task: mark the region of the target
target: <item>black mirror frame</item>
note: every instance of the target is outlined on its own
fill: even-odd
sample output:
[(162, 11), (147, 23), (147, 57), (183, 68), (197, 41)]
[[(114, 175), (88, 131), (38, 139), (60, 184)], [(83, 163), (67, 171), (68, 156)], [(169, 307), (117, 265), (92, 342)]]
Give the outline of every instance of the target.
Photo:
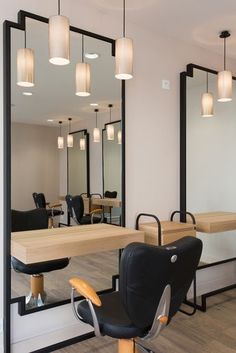
[[(10, 239), (11, 231), (11, 161), (11, 29), (13, 28), (21, 30), (25, 30), (26, 18), (32, 19), (41, 22), (48, 23), (49, 19), (26, 11), (20, 10), (18, 13), (18, 22), (8, 21), (9, 20), (4, 21), (3, 26), (3, 97), (4, 119), (3, 134), (4, 150), (3, 154), (4, 162), (4, 169), (3, 173), (4, 187), (3, 203), (4, 207), (3, 215), (4, 219), (4, 238), (3, 242), (4, 250), (3, 258), (4, 264), (4, 309), (3, 313), (4, 341), (4, 352), (11, 352), (10, 330), (11, 332), (11, 321), (10, 317), (11, 313), (11, 304), (17, 301), (11, 298), (11, 243)], [(125, 226), (126, 220), (125, 193), (126, 183), (125, 162), (125, 81), (122, 80), (121, 85), (121, 105), (122, 127), (122, 214), (122, 226)], [(115, 56), (115, 40), (104, 36), (102, 36), (70, 25), (70, 30), (100, 40), (110, 43), (111, 47), (112, 56)], [(26, 313), (22, 310), (24, 302), (22, 296), (17, 300), (19, 303), (19, 315), (25, 315)], [(61, 305), (68, 304), (69, 299), (64, 301), (49, 305), (45, 309)], [(29, 314), (39, 310), (32, 309), (26, 314)]]
[[(180, 208), (181, 212), (186, 213), (187, 209), (187, 187), (186, 183), (187, 175), (187, 163), (186, 159), (187, 149), (186, 143), (187, 139), (186, 133), (187, 123), (187, 77), (194, 77), (194, 69), (196, 69), (217, 75), (219, 73), (215, 70), (211, 69), (194, 64), (191, 63), (186, 66), (186, 71), (180, 73)], [(185, 216), (183, 214), (180, 219), (185, 222)], [(236, 81), (236, 76), (232, 78)]]

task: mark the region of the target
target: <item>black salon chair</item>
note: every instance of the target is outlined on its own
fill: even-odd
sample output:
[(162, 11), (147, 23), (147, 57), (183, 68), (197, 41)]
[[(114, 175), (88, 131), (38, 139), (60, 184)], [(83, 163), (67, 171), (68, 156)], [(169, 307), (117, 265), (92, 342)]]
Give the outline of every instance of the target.
[[(44, 278), (42, 273), (51, 272), (51, 271), (60, 270), (66, 267), (69, 263), (69, 259), (67, 258), (37, 263), (29, 264), (26, 265), (16, 258), (12, 257), (12, 266), (15, 271), (23, 273), (31, 276), (31, 290), (30, 294), (26, 298), (26, 305), (30, 307), (35, 306), (42, 306), (44, 303), (46, 295), (44, 291), (43, 284)], [(48, 214), (45, 208), (40, 208), (28, 211), (23, 211), (11, 210), (11, 226), (12, 232), (27, 231), (40, 229), (44, 229), (48, 228)]]
[[(109, 190), (105, 191), (104, 196), (106, 198), (117, 198), (117, 191), (107, 191)], [(105, 206), (104, 208), (104, 212), (105, 216), (107, 212), (109, 215), (109, 219), (111, 224), (112, 222), (112, 207)]]
[[(96, 209), (92, 211), (88, 214), (84, 215), (84, 206), (83, 197), (80, 195), (73, 196), (69, 195), (66, 195), (66, 198), (65, 198), (70, 216), (74, 220), (76, 224), (81, 225), (91, 224), (100, 223), (103, 221), (103, 213), (101, 209)], [(99, 213), (99, 216), (95, 216), (98, 215)]]
[[(32, 195), (35, 203), (36, 208), (45, 208), (47, 211), (49, 222), (49, 228), (53, 228), (54, 225), (53, 220), (54, 217), (63, 215), (64, 213), (62, 210), (62, 204), (58, 202), (54, 203), (52, 203), (46, 202), (45, 195), (42, 193), (38, 193), (34, 192)], [(60, 207), (60, 209), (57, 208)]]
[[(133, 243), (127, 246), (122, 254), (120, 265), (120, 274), (119, 291), (98, 296), (94, 290), (83, 280), (76, 278), (71, 278), (72, 292), (71, 296), (74, 312), (77, 318), (93, 326), (97, 336), (104, 335), (119, 339), (119, 353), (135, 353), (135, 345), (140, 348), (140, 352), (156, 352), (157, 348), (156, 338), (162, 329), (169, 324), (172, 318), (177, 312), (187, 293), (193, 279), (202, 251), (202, 241), (193, 237), (185, 237), (166, 246), (159, 247), (141, 243)], [(74, 296), (75, 289), (86, 298), (75, 307)]]

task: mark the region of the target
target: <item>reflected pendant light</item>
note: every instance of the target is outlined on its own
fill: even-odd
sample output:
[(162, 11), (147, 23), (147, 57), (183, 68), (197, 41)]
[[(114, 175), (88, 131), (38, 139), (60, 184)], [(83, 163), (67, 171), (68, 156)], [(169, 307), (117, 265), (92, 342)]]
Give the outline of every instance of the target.
[(73, 135), (71, 133), (71, 124), (72, 118), (68, 118), (69, 124), (69, 132), (67, 136), (67, 146), (68, 148), (72, 148), (73, 146)]
[(218, 101), (221, 102), (228, 102), (232, 100), (232, 75), (231, 71), (226, 70), (226, 40), (230, 35), (231, 34), (227, 31), (222, 31), (219, 37), (224, 39), (224, 67), (223, 71), (219, 72), (218, 75)]
[(100, 110), (96, 109), (94, 111), (96, 114), (96, 126), (93, 130), (93, 140), (95, 143), (99, 143), (100, 141), (100, 131), (98, 127), (97, 126), (97, 114), (99, 111)]
[(132, 39), (126, 37), (126, 18), (125, 20), (126, 11), (125, 0), (123, 0), (123, 37), (116, 40), (115, 45), (115, 77), (118, 79), (123, 80), (127, 80), (132, 78), (133, 76), (133, 43)]
[(25, 28), (24, 37), (24, 48), (21, 48), (17, 50), (17, 85), (25, 87), (33, 87), (34, 85), (34, 51), (31, 49), (26, 47), (26, 30)]
[(70, 63), (70, 24), (68, 18), (60, 15), (60, 0), (58, 0), (58, 15), (52, 16), (49, 19), (49, 62), (55, 65), (66, 65)]
[(62, 136), (61, 129), (62, 121), (59, 121), (59, 135), (57, 141), (58, 145), (58, 149), (63, 149), (64, 147), (64, 137)]
[(85, 150), (86, 142), (84, 137), (82, 138), (80, 138), (80, 150)]
[(122, 133), (120, 129), (117, 134), (118, 144), (120, 144), (121, 146), (122, 142)]
[(107, 140), (114, 140), (114, 125), (111, 124), (111, 110), (113, 106), (114, 105), (110, 104), (108, 105), (110, 112), (110, 119), (109, 124), (106, 125), (107, 135)]
[(91, 75), (90, 64), (84, 62), (84, 35), (82, 35), (82, 62), (77, 63), (76, 68), (76, 95), (83, 97), (85, 97), (90, 96), (91, 84)]
[(213, 94), (208, 91), (208, 71), (206, 74), (206, 92), (202, 94), (201, 105), (201, 116), (204, 117), (212, 117), (214, 116), (213, 107)]

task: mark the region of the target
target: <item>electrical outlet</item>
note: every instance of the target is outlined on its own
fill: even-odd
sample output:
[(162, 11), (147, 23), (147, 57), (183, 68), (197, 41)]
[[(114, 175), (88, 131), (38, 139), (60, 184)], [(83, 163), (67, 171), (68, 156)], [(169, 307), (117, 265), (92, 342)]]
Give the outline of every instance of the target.
[(170, 90), (170, 81), (165, 79), (163, 79), (162, 82), (162, 89), (169, 90)]

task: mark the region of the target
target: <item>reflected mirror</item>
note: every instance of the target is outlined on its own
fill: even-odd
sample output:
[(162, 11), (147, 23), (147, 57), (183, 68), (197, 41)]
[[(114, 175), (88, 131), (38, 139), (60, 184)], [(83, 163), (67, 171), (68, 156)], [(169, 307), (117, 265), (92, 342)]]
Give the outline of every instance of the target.
[[(235, 137), (236, 129), (235, 109), (236, 93), (235, 79), (233, 82), (233, 101), (225, 103), (217, 101), (217, 72), (190, 64), (187, 68), (187, 73), (182, 74), (181, 149), (181, 209), (186, 210), (194, 214), (197, 224), (198, 236), (202, 239), (204, 246), (201, 261), (202, 265), (234, 258), (236, 254), (236, 245), (235, 241), (236, 229), (236, 189), (235, 185), (236, 175), (236, 156), (234, 152), (236, 148), (236, 141)], [(208, 90), (213, 94), (213, 116), (203, 116), (202, 107), (202, 95), (207, 91), (207, 80), (208, 82)], [(225, 220), (223, 227), (219, 227), (223, 219)], [(183, 81), (186, 77), (186, 87)]]
[[(113, 104), (113, 121), (121, 120), (116, 126), (116, 133), (123, 128), (124, 99), (122, 101), (122, 90), (125, 85), (114, 77), (114, 40), (90, 33), (84, 32), (84, 44), (85, 54), (98, 54), (96, 55), (85, 55), (85, 61), (91, 65), (91, 94), (88, 98), (75, 95), (75, 64), (81, 60), (81, 48), (82, 42), (80, 30), (74, 28), (71, 32), (71, 61), (69, 65), (63, 66), (52, 65), (48, 59), (48, 24), (34, 19), (27, 15), (26, 20), (26, 31), (27, 47), (34, 49), (35, 65), (35, 87), (22, 87), (17, 84), (17, 50), (24, 47), (24, 30), (11, 27), (11, 209), (22, 212), (45, 207), (49, 218), (49, 227), (66, 227), (68, 223), (68, 212), (65, 198), (66, 194), (77, 195), (86, 193), (89, 199), (88, 212), (91, 207), (90, 195), (100, 195), (104, 199), (103, 184), (103, 167), (102, 140), (97, 144), (92, 138), (95, 125), (95, 107), (99, 110), (97, 124), (102, 136), (102, 130), (109, 121), (109, 104)], [(91, 256), (72, 257), (60, 268), (55, 268), (50, 273), (41, 269), (39, 273), (30, 274), (25, 271), (16, 271), (14, 264), (11, 270), (11, 297), (21, 303), (20, 312), (25, 313), (35, 311), (39, 305), (41, 310), (57, 303), (69, 302), (70, 290), (67, 279), (79, 274), (86, 279), (99, 291), (112, 287), (112, 276), (118, 274), (118, 251), (112, 251)], [(112, 157), (109, 153), (114, 153), (114, 159), (120, 159), (116, 175), (109, 174), (110, 167), (105, 162), (106, 170), (104, 174), (105, 188), (115, 190), (120, 203), (117, 211), (112, 212), (114, 218), (118, 219), (118, 223), (124, 225), (124, 216), (121, 212), (123, 189), (121, 182), (122, 165), (121, 154), (122, 145), (112, 146), (104, 148), (105, 160)], [(32, 298), (32, 277), (35, 286), (41, 288), (42, 295)], [(73, 147), (67, 147), (67, 135), (73, 136)], [(18, 221), (12, 223), (12, 231), (20, 229), (14, 226)], [(43, 195), (44, 199), (39, 202), (37, 197)], [(83, 149), (80, 141), (85, 138)], [(40, 278), (43, 274), (44, 286)], [(46, 228), (42, 224), (37, 228)]]

